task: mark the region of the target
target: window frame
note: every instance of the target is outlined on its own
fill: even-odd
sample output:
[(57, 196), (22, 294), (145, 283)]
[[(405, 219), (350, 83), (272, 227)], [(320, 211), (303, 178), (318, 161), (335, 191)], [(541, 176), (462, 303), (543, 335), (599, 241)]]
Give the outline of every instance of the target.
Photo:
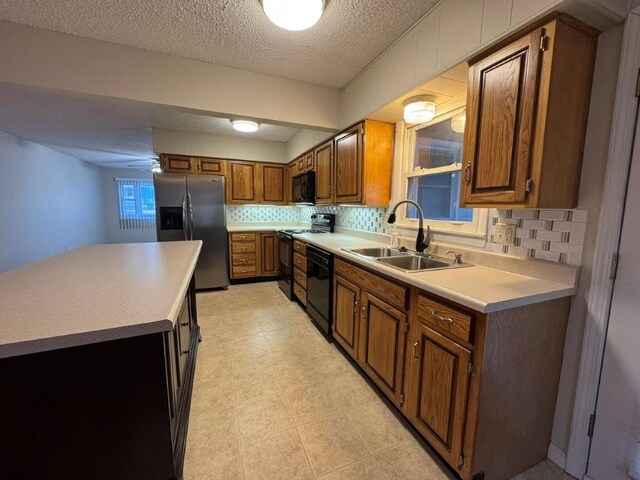
[[(154, 185), (153, 179), (139, 178), (115, 178), (116, 184), (117, 197), (119, 216), (119, 220), (124, 221), (131, 220), (136, 221), (151, 222), (155, 222), (156, 218), (155, 205), (155, 193), (154, 196), (154, 209), (153, 214), (147, 215), (143, 214), (141, 188), (149, 186), (153, 189)], [(122, 193), (124, 188), (129, 186), (131, 184), (133, 188), (133, 199), (135, 210), (135, 215), (129, 215), (125, 214), (125, 209), (123, 203)]]
[[(407, 126), (400, 122), (405, 126), (400, 133), (402, 141), (400, 152), (399, 185), (400, 199), (409, 198), (409, 179), (422, 176), (429, 176), (454, 172), (462, 170), (462, 162), (440, 167), (428, 168), (413, 168), (417, 130), (446, 121), (465, 111), (464, 104), (434, 117), (431, 121), (419, 124)], [(488, 220), (488, 209), (473, 208), (473, 216), (471, 222), (425, 219), (425, 225), (429, 226), (432, 231), (486, 239)], [(418, 219), (408, 218), (406, 214), (406, 205), (398, 209), (396, 225), (401, 228), (414, 230), (418, 228)]]

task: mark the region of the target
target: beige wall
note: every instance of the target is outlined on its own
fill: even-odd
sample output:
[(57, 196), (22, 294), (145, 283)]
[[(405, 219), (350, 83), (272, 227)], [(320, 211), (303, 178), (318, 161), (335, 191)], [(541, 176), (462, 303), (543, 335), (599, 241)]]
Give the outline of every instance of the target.
[(7, 22), (0, 22), (0, 82), (128, 99), (204, 111), (221, 116), (238, 116), (254, 118), (260, 121), (293, 124), (320, 128), (335, 129), (339, 127), (340, 94), (338, 90), (239, 70), (197, 61), (29, 27)]
[(565, 452), (567, 451), (570, 431), (586, 314), (587, 301), (594, 257), (595, 245), (607, 157), (622, 39), (623, 28), (621, 25), (612, 28), (601, 34), (599, 38), (593, 87), (592, 91), (578, 207), (589, 211), (578, 294), (573, 298), (565, 345), (565, 352), (552, 437), (552, 443)]
[(287, 161), (293, 160), (296, 157), (310, 148), (322, 142), (334, 133), (323, 131), (302, 129), (295, 133), (286, 144), (286, 157)]
[(180, 131), (153, 128), (153, 145), (155, 153), (167, 153), (235, 159), (283, 163), (287, 162), (286, 146), (285, 142), (278, 142), (239, 137)]

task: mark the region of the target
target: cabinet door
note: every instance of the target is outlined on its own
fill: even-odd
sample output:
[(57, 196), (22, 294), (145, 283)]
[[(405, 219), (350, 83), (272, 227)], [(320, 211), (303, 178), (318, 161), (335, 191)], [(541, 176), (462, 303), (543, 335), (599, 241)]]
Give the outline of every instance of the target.
[(407, 317), (404, 313), (365, 291), (362, 296), (361, 337), (360, 345), (359, 360), (363, 368), (391, 400), (401, 405), (404, 365), (404, 356), (407, 326)]
[(261, 276), (273, 276), (277, 275), (277, 237), (275, 233), (261, 233)]
[(224, 161), (219, 159), (197, 158), (197, 170), (198, 174), (215, 175), (224, 175)]
[(333, 335), (337, 342), (355, 359), (357, 360), (358, 352), (360, 328), (359, 323), (359, 302), (361, 291), (359, 287), (337, 275), (334, 278), (334, 320)]
[(409, 419), (430, 443), (451, 465), (457, 465), (462, 451), (463, 438), (469, 381), (470, 351), (418, 322), (412, 335), (412, 343), (413, 353), (410, 370), (411, 380), (407, 395)]
[(523, 202), (527, 194), (527, 186), (532, 158), (539, 72), (541, 63), (541, 44), (542, 30), (539, 29), (470, 66), (467, 102), (467, 119), (464, 148), (463, 181), (461, 192), (461, 205), (486, 204), (503, 204)]
[(361, 124), (353, 127), (335, 138), (335, 203), (359, 203), (362, 199), (362, 191), (363, 129)]
[(333, 175), (333, 166), (334, 148), (333, 139), (315, 149), (316, 195), (316, 204), (331, 204), (333, 201), (332, 189), (334, 180)]
[(197, 173), (197, 162), (193, 159), (189, 157), (182, 156), (176, 155), (162, 155), (162, 167), (164, 172), (171, 173)]
[(257, 198), (255, 185), (256, 173), (256, 163), (233, 161), (229, 163), (229, 173), (230, 179), (227, 191), (228, 195), (228, 203), (253, 203), (257, 202)]
[(297, 171), (296, 175), (305, 172), (306, 161), (304, 156), (300, 156), (296, 161), (297, 165)]
[(260, 166), (261, 172), (261, 182), (262, 200), (264, 203), (275, 204), (281, 204), (285, 202), (284, 189), (284, 176), (285, 170), (283, 165), (269, 164), (263, 164)]
[(288, 165), (288, 171), (286, 187), (287, 195), (287, 203), (291, 204), (293, 201), (292, 181), (293, 177), (298, 174), (297, 168), (298, 170), (296, 160)]
[(314, 166), (314, 160), (315, 156), (313, 150), (305, 155), (305, 171), (309, 171), (313, 170)]

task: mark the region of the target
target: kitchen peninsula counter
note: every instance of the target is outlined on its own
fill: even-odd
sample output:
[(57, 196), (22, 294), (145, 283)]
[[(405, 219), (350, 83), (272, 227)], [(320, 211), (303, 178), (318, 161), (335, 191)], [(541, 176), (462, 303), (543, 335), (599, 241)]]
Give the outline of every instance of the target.
[(171, 331), (174, 327), (202, 246), (202, 241), (93, 245), (76, 249), (0, 275), (0, 358), (9, 357), (160, 332)]

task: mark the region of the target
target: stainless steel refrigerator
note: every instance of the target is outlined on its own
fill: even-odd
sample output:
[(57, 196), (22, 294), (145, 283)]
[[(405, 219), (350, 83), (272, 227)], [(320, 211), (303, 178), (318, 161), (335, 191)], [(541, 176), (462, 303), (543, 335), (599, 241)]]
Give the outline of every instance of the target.
[(229, 284), (225, 195), (225, 178), (221, 176), (206, 176), (162, 173), (154, 175), (156, 209), (157, 241), (203, 240), (203, 246), (196, 266), (195, 275), (196, 289), (226, 288)]

